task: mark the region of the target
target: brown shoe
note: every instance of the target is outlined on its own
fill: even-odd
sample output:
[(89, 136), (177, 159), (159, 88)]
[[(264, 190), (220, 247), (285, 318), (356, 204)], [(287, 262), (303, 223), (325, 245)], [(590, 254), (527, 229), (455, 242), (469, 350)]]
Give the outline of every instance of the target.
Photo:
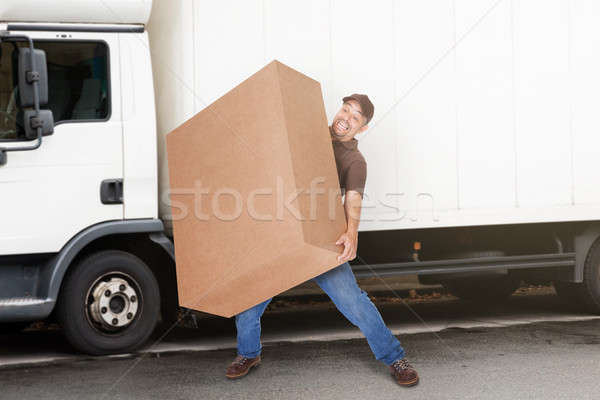
[(254, 358), (250, 358), (238, 355), (229, 366), (226, 370), (226, 377), (232, 379), (239, 378), (246, 375), (253, 366), (259, 365), (261, 360), (260, 355)]
[(396, 360), (391, 366), (390, 364), (391, 375), (396, 379), (397, 383), (403, 386), (412, 386), (416, 385), (419, 381), (418, 375), (416, 371), (408, 362), (404, 357), (402, 360)]

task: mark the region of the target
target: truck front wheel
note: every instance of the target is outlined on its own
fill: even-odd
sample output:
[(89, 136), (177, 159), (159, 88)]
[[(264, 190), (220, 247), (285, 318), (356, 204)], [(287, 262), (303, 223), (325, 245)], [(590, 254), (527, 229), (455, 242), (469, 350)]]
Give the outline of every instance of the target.
[(130, 352), (140, 347), (151, 335), (159, 318), (160, 308), (160, 296), (159, 287), (153, 273), (145, 263), (132, 254), (115, 250), (108, 250), (92, 254), (84, 258), (71, 268), (63, 284), (57, 305), (57, 317), (66, 338), (78, 351), (94, 355), (110, 354)]

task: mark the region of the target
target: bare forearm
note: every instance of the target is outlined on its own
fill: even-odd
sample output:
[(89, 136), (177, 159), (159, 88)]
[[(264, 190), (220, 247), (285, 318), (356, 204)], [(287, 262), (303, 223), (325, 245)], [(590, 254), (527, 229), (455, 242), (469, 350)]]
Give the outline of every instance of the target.
[(340, 237), (336, 243), (337, 245), (344, 244), (344, 250), (340, 256), (338, 256), (338, 261), (343, 262), (351, 260), (356, 257), (358, 238), (358, 228), (360, 220), (360, 216), (362, 197), (360, 193), (355, 191), (347, 191), (345, 197), (344, 206), (347, 222), (347, 230)]
[(362, 197), (360, 193), (352, 190), (347, 192), (346, 191), (344, 206), (347, 222), (347, 231), (353, 233), (357, 234), (360, 221), (361, 208), (362, 202)]

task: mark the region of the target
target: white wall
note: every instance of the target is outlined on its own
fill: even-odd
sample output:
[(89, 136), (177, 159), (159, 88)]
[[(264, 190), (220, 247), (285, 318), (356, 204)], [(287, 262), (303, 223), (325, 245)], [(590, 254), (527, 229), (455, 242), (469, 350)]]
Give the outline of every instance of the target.
[(367, 158), (368, 172), (365, 205), (361, 230), (592, 219), (600, 218), (600, 188), (596, 183), (600, 167), (597, 111), (600, 107), (600, 54), (596, 50), (600, 42), (600, 5), (593, 0), (379, 0), (367, 3), (359, 0), (273, 0), (181, 1), (155, 0), (149, 30), (153, 54), (160, 134), (168, 132), (275, 58), (321, 82), (329, 122), (337, 110), (343, 96), (354, 92), (367, 93), (375, 105), (375, 116), (368, 131), (359, 137), (359, 148)]

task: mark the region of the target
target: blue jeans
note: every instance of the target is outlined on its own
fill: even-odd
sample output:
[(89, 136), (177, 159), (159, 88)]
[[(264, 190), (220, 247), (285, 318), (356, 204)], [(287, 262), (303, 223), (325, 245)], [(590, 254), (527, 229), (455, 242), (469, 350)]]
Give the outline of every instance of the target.
[[(390, 366), (395, 361), (404, 357), (404, 350), (398, 340), (386, 326), (379, 312), (366, 293), (358, 286), (352, 270), (349, 264), (346, 262), (312, 279), (331, 299), (339, 310), (349, 321), (360, 329), (366, 338), (375, 358)], [(235, 316), (237, 332), (237, 354), (251, 358), (257, 357), (261, 352), (262, 347), (260, 342), (261, 328), (260, 318), (272, 298), (271, 298)]]

